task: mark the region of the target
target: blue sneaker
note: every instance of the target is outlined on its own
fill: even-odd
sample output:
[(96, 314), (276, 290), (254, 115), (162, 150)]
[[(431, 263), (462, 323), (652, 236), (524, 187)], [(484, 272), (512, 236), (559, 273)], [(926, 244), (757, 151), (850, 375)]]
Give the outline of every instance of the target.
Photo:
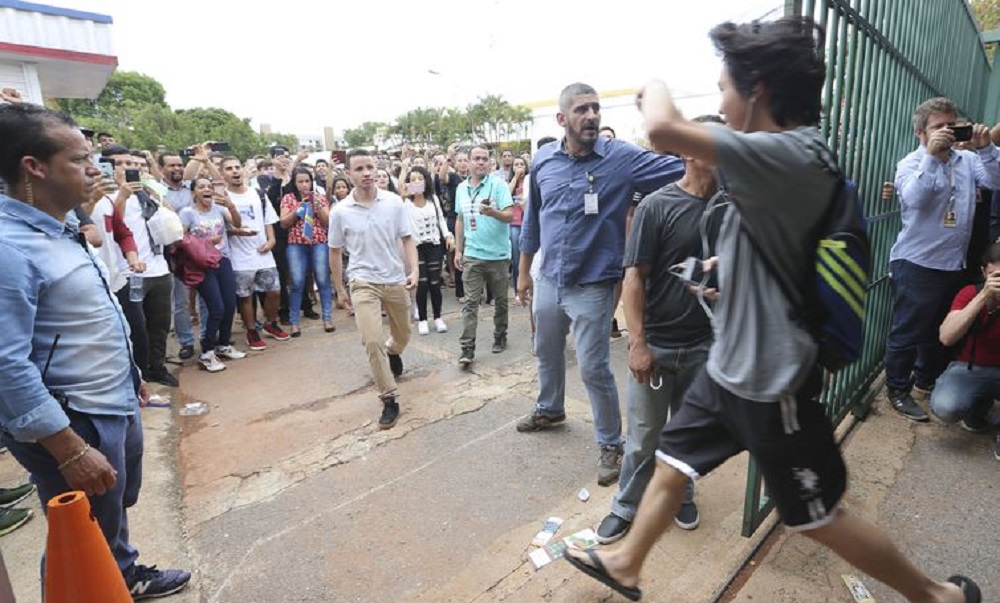
[(159, 570), (154, 566), (146, 566), (136, 564), (126, 578), (126, 582), (133, 600), (162, 597), (174, 594), (185, 588), (189, 582), (191, 577), (190, 572), (175, 569)]

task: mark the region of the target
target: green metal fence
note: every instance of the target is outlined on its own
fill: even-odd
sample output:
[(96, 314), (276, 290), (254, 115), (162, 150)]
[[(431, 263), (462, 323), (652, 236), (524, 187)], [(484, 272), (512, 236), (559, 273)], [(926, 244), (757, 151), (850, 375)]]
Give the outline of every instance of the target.
[[(836, 424), (850, 412), (863, 417), (872, 402), (871, 386), (883, 368), (884, 344), (892, 313), (887, 259), (900, 227), (898, 205), (894, 199), (882, 200), (882, 183), (893, 181), (896, 162), (917, 146), (910, 116), (917, 105), (930, 97), (946, 96), (954, 100), (968, 118), (982, 120), (991, 72), (974, 18), (964, 0), (923, 0), (917, 3), (894, 0), (788, 0), (785, 13), (811, 16), (826, 32), (827, 79), (824, 94), (823, 130), (846, 175), (857, 182), (868, 220), (873, 257), (866, 318), (865, 344), (861, 360), (828, 380), (821, 397)], [(743, 535), (750, 536), (774, 507), (766, 493), (758, 465), (750, 459), (744, 510)]]

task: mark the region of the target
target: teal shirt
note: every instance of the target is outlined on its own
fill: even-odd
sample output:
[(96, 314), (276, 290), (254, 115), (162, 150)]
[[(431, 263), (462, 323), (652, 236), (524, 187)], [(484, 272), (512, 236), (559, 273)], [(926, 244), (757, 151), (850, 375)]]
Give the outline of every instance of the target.
[[(470, 178), (459, 184), (456, 196), (456, 211), (459, 219), (463, 220), (463, 231), (465, 243), (464, 255), (470, 259), (485, 260), (511, 260), (510, 230), (509, 224), (479, 213), (480, 205), (484, 200), (490, 199), (492, 206), (501, 211), (511, 206), (513, 202), (507, 183), (493, 174), (488, 174), (478, 186), (472, 186)], [(476, 227), (472, 229), (471, 222), (474, 215)]]

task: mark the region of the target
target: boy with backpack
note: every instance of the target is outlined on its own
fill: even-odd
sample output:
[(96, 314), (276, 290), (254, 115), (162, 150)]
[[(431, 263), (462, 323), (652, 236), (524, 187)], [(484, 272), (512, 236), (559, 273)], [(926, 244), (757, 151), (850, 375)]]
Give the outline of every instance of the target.
[[(721, 111), (730, 127), (711, 127), (684, 120), (664, 85), (656, 81), (638, 96), (651, 145), (659, 152), (669, 151), (696, 158), (715, 167), (732, 200), (721, 225), (717, 243), (718, 257), (705, 262), (705, 268), (718, 271), (718, 289), (702, 292), (717, 297), (714, 313), (715, 338), (706, 367), (694, 378), (680, 410), (662, 430), (654, 475), (641, 501), (632, 528), (613, 552), (567, 550), (566, 559), (575, 567), (632, 600), (640, 600), (639, 573), (655, 542), (672, 524), (689, 482), (710, 472), (732, 456), (746, 449), (757, 459), (783, 522), (825, 545), (869, 575), (888, 584), (912, 602), (980, 603), (979, 588), (968, 578), (955, 576), (937, 583), (910, 563), (885, 534), (865, 521), (837, 509), (846, 487), (846, 470), (831, 423), (817, 397), (821, 388), (821, 351), (839, 351), (840, 364), (850, 359), (850, 346), (832, 344), (822, 332), (831, 324), (825, 316), (815, 321), (801, 311), (800, 300), (789, 298), (782, 283), (798, 283), (801, 299), (821, 299), (820, 241), (832, 232), (830, 215), (849, 212), (850, 193), (817, 151), (827, 149), (818, 128), (825, 75), (823, 34), (810, 18), (787, 17), (777, 21), (719, 25), (709, 33), (725, 64), (720, 81)], [(864, 244), (832, 246), (864, 251)]]

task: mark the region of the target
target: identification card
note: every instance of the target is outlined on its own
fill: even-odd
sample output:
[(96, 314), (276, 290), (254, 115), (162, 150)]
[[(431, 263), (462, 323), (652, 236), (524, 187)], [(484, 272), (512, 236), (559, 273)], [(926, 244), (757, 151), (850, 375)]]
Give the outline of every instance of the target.
[(943, 226), (947, 228), (955, 228), (957, 225), (957, 217), (955, 211), (946, 211), (944, 215)]
[(595, 193), (585, 193), (584, 197), (585, 213), (587, 215), (594, 215), (599, 213), (599, 208), (598, 195)]

